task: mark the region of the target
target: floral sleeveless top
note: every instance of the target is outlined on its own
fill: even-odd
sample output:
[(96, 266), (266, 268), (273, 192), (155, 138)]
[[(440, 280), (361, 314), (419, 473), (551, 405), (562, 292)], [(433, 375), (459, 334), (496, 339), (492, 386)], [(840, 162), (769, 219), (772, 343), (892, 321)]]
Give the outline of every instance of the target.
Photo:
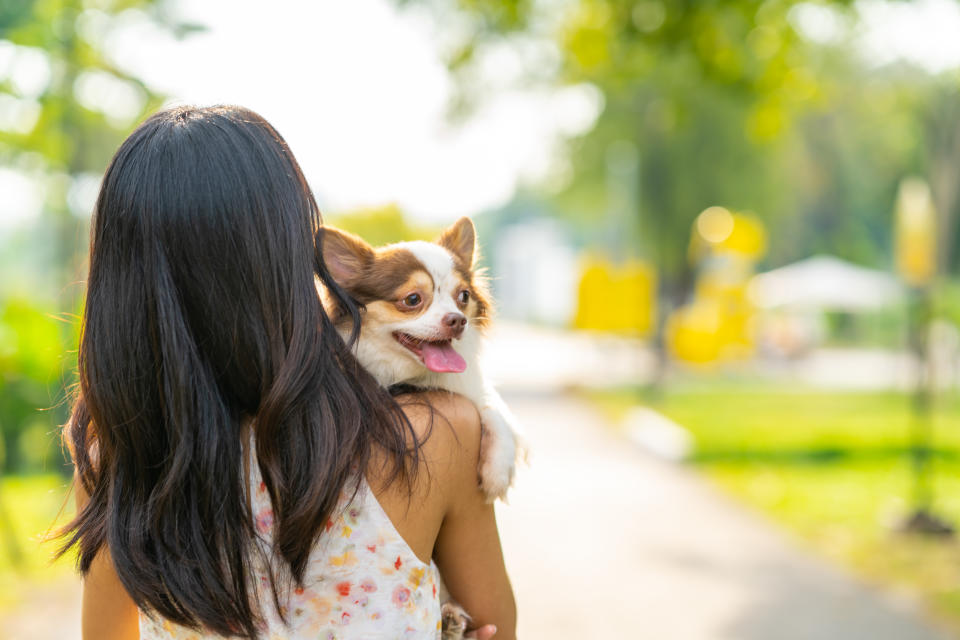
[[(439, 576), (435, 563), (426, 564), (417, 557), (396, 530), (362, 476), (355, 497), (351, 486), (345, 487), (340, 504), (312, 552), (305, 572), (303, 587), (290, 591), (281, 607), (286, 623), (277, 612), (270, 596), (269, 575), (262, 557), (269, 556), (269, 546), (273, 525), (273, 513), (268, 493), (260, 475), (259, 467), (254, 461), (250, 466), (250, 482), (255, 523), (267, 554), (253, 554), (253, 578), (261, 583), (264, 628), (261, 636), (270, 640), (350, 640), (439, 639), (441, 635), (441, 618), (438, 594)], [(151, 617), (140, 611), (140, 640), (210, 640), (221, 637), (179, 626), (157, 616)]]

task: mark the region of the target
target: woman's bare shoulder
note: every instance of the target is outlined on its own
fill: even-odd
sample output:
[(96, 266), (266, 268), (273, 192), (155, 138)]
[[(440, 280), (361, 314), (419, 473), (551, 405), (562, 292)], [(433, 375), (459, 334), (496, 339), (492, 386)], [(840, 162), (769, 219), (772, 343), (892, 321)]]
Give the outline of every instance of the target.
[(400, 534), (421, 560), (429, 561), (442, 523), (451, 505), (459, 500), (462, 493), (476, 487), (480, 440), (480, 421), (477, 408), (466, 398), (446, 392), (427, 391), (401, 395), (396, 398), (410, 422), (419, 445), (415, 478), (411, 484), (401, 481), (386, 483), (379, 475), (389, 468), (389, 458), (382, 451), (376, 452), (367, 476), (376, 497)]
[(422, 392), (402, 395), (397, 398), (421, 444), (421, 456), (429, 467), (441, 462), (456, 466), (469, 465), (475, 468), (479, 459), (481, 432), (480, 416), (477, 407), (465, 397), (451, 392), (430, 390)]
[(515, 638), (516, 606), (503, 558), (494, 510), (479, 487), (477, 472), (481, 445), (481, 423), (478, 409), (466, 398), (444, 392), (429, 392), (423, 398), (429, 407), (410, 409), (408, 415), (416, 431), (422, 430), (426, 437), (422, 450), (432, 476), (429, 484), (431, 492), (423, 501), (428, 504), (436, 500), (442, 500), (443, 516), (436, 522), (437, 530), (431, 553), (453, 598), (467, 608), (477, 625), (493, 624), (500, 628), (496, 637)]

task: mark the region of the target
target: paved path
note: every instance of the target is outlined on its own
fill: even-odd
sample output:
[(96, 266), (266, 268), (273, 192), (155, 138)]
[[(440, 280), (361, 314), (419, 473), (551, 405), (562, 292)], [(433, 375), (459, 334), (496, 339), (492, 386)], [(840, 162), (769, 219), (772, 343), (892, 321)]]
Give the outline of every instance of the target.
[[(565, 330), (499, 321), (493, 327), (485, 346), (483, 364), (485, 373), (502, 387), (542, 392), (584, 385), (606, 387), (650, 381), (655, 374), (656, 360), (647, 341), (592, 332)], [(782, 359), (764, 358), (740, 364), (738, 371), (759, 379), (844, 391), (896, 390), (913, 389), (917, 374), (917, 364), (909, 354), (895, 350), (858, 348), (817, 348), (801, 358)], [(960, 347), (941, 338), (942, 348), (934, 351), (934, 380), (946, 389), (960, 385)], [(667, 374), (684, 376), (684, 369), (680, 366)]]
[(582, 331), (572, 331), (499, 321), (494, 324), (484, 345), (482, 362), (484, 373), (500, 387), (540, 392), (582, 386), (588, 379), (592, 386), (616, 386), (650, 379), (655, 371), (655, 360), (648, 346), (640, 340)]
[(0, 640), (80, 640), (80, 587), (78, 579), (66, 578), (41, 586), (34, 584), (27, 586), (22, 594), (23, 604), (17, 612), (0, 617)]
[(503, 541), (520, 611), (519, 636), (524, 640), (599, 639), (712, 640), (942, 640), (948, 637), (925, 625), (910, 607), (865, 587), (799, 549), (773, 527), (726, 499), (688, 471), (651, 459), (610, 433), (586, 406), (563, 396), (507, 396), (507, 400), (527, 427), (534, 449), (533, 465), (520, 476), (509, 506), (498, 508)]

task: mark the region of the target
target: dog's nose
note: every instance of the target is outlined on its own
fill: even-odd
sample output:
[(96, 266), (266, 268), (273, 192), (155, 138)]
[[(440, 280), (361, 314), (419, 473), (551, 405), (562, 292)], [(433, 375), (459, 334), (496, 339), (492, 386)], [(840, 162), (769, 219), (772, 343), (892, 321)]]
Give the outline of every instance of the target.
[(442, 320), (443, 325), (456, 337), (459, 337), (462, 333), (467, 323), (467, 319), (463, 314), (452, 312), (445, 315)]
[(467, 319), (463, 314), (451, 312), (447, 314), (443, 317), (443, 324), (450, 328), (463, 327), (467, 324)]

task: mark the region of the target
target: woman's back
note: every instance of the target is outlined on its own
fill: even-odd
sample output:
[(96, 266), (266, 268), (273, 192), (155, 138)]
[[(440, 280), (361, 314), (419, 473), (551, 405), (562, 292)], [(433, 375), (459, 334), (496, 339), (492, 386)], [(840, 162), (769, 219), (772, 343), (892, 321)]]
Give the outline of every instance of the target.
[[(281, 613), (270, 601), (262, 602), (266, 638), (283, 637), (291, 640), (325, 638), (439, 638), (441, 626), (438, 573), (435, 563), (422, 561), (405, 541), (381, 506), (365, 478), (361, 476), (359, 480), (344, 488), (338, 507), (313, 551), (306, 569), (302, 586), (281, 593)], [(263, 563), (269, 557), (273, 525), (273, 509), (253, 451), (249, 468), (250, 499), (257, 530), (262, 537), (262, 554), (255, 554), (252, 579), (259, 582), (261, 594), (270, 594), (269, 582), (271, 573)], [(197, 631), (140, 613), (141, 640), (197, 638)]]

